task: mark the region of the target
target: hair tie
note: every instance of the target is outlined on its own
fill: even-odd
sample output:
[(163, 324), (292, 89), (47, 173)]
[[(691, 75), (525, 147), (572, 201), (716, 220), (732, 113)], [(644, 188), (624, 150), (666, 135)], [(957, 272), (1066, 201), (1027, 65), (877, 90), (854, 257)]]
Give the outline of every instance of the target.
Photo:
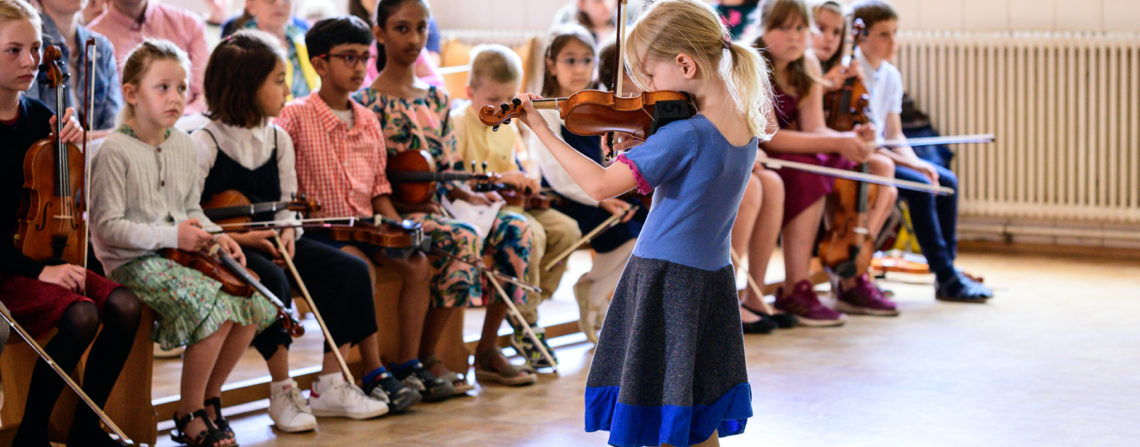
[(723, 49), (726, 50), (730, 50), (731, 46), (731, 37), (729, 33), (725, 33), (722, 37)]

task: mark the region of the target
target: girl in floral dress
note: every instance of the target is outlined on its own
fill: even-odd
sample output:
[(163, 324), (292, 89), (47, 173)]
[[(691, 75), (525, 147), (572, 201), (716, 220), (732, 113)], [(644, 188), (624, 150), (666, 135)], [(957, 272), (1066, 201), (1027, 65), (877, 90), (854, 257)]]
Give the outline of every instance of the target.
[[(379, 51), (377, 66), (380, 73), (372, 85), (354, 94), (353, 98), (376, 113), (383, 128), (389, 155), (410, 151), (426, 150), (434, 160), (438, 171), (463, 171), (462, 159), (456, 152), (452, 124), (449, 120), (449, 97), (445, 91), (425, 83), (415, 76), (414, 63), (426, 41), (429, 6), (422, 0), (382, 0), (377, 5), (375, 34)], [(476, 375), (479, 381), (516, 385), (532, 384), (537, 380), (533, 371), (521, 370), (511, 365), (496, 346), (497, 332), (509, 310), (493, 287), (484, 287), (480, 272), (469, 264), (440, 257), (433, 260), (437, 272), (433, 280), (433, 300), (421, 346), (421, 360), (439, 376), (457, 377), (434, 358), (434, 349), (440, 333), (455, 310), (467, 305), (488, 305), (481, 341), (476, 349)], [(526, 278), (532, 245), (532, 236), (525, 217), (517, 213), (500, 211), (484, 241), (480, 240), (473, 225), (444, 216), (437, 201), (419, 206), (396, 205), (405, 218), (423, 223), (424, 231), (433, 235), (433, 245), (461, 258), (473, 260), (481, 259), (484, 250), (493, 257), (492, 269), (517, 278)], [(441, 184), (440, 191), (453, 200), (463, 200), (477, 205), (502, 200), (496, 193), (474, 193), (457, 183)], [(520, 304), (526, 301), (526, 291), (512, 284), (502, 283), (510, 299)]]

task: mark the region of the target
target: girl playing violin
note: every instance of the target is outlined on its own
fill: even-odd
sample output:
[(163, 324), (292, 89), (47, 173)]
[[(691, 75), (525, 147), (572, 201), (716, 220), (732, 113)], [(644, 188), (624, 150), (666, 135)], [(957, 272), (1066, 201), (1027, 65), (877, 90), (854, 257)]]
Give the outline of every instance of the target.
[[(604, 200), (635, 188), (643, 192), (655, 190), (652, 210), (616, 290), (590, 370), (585, 397), (587, 431), (610, 430), (610, 445), (718, 445), (718, 436), (741, 434), (751, 410), (730, 247), (730, 229), (758, 152), (757, 141), (771, 136), (763, 109), (772, 107), (762, 59), (749, 47), (732, 43), (714, 9), (702, 0), (663, 0), (655, 2), (629, 33), (624, 52), (635, 81), (646, 90), (674, 90), (692, 93), (701, 114), (668, 124), (605, 169), (564, 142), (533, 106), (534, 93), (520, 96), (525, 113), (522, 118), (574, 180), (594, 200)], [(617, 143), (616, 149), (629, 148), (632, 142)]]
[[(85, 369), (84, 390), (98, 406), (105, 404), (127, 358), (139, 324), (141, 306), (135, 295), (123, 286), (76, 265), (31, 259), (16, 247), (13, 242), (24, 195), (24, 158), (30, 147), (41, 139), (48, 138), (58, 119), (45, 104), (22, 95), (36, 79), (41, 57), (40, 17), (24, 0), (0, 0), (0, 103), (0, 139), (4, 144), (0, 192), (0, 279), (0, 303), (11, 310), (10, 314), (34, 337), (44, 336), (54, 327), (58, 331), (44, 349), (64, 371), (73, 371), (84, 352), (91, 346), (90, 359), (99, 364)], [(35, 364), (23, 418), (12, 445), (47, 447), (49, 418), (64, 385), (63, 380), (42, 359)], [(98, 417), (85, 405), (78, 405), (70, 431), (68, 445), (119, 446), (100, 427)], [(62, 140), (75, 143), (82, 139), (82, 129), (73, 117), (74, 110), (68, 107), (61, 118), (68, 122), (62, 131)]]
[[(608, 306), (608, 298), (616, 286), (621, 273), (620, 267), (626, 263), (633, 250), (647, 210), (631, 213), (632, 204), (616, 197), (596, 201), (579, 186), (533, 131), (529, 143), (531, 158), (538, 166), (544, 186), (550, 187), (565, 200), (558, 201), (557, 209), (577, 221), (580, 231), (586, 235), (612, 216), (622, 216), (620, 223), (601, 233), (589, 243), (596, 253), (589, 272), (580, 277), (572, 289), (579, 305), (581, 328), (591, 342), (597, 343), (597, 328), (601, 326)], [(565, 97), (583, 89), (592, 88), (597, 82), (595, 67), (598, 62), (596, 47), (593, 38), (584, 28), (576, 25), (561, 25), (552, 31), (547, 44), (542, 95), (552, 97)], [(563, 141), (580, 153), (599, 163), (603, 162), (602, 139), (596, 136), (580, 136), (567, 131), (556, 110), (540, 110), (546, 121), (555, 125)]]
[[(212, 54), (206, 70), (204, 89), (211, 121), (191, 136), (197, 144), (203, 202), (224, 191), (235, 190), (254, 203), (291, 200), (298, 188), (293, 141), (287, 132), (268, 121), (281, 113), (289, 92), (285, 66), (288, 59), (273, 37), (262, 31), (242, 30), (222, 41)], [(281, 266), (284, 254), (292, 258), (304, 282), (311, 287), (332, 336), (346, 357), (351, 346), (359, 343), (366, 372), (381, 368), (373, 294), (373, 284), (367, 262), (310, 237), (302, 238), (300, 229), (284, 228), (279, 234), (287, 253), (279, 253), (274, 229), (232, 234), (246, 255), (248, 267), (260, 276), (261, 282), (289, 306), (291, 301), (290, 281)], [(367, 380), (365, 387), (375, 396), (369, 400), (359, 389), (335, 380), (318, 380), (321, 386), (336, 381), (342, 386), (321, 388), (307, 405), (297, 384), (289, 376), (288, 349), (293, 340), (279, 321), (253, 339), (253, 345), (267, 362), (271, 377), (269, 414), (278, 429), (287, 432), (313, 431), (317, 424), (310, 406), (316, 407), (320, 416), (338, 416), (365, 419), (404, 409), (420, 400), (420, 395), (386, 373), (378, 374), (379, 388)], [(337, 360), (326, 344), (322, 377), (341, 376)], [(298, 223), (294, 213), (286, 209), (267, 216), (255, 216), (253, 220)], [(244, 70), (229, 69), (240, 64)], [(211, 401), (221, 396), (208, 396)]]
[(158, 250), (172, 248), (195, 252), (216, 243), (244, 266), (243, 250), (228, 235), (212, 236), (202, 228), (213, 226), (200, 209), (197, 150), (189, 135), (173, 127), (185, 108), (189, 61), (185, 53), (167, 40), (146, 40), (129, 54), (122, 70), (124, 106), (118, 129), (107, 137), (92, 163), (92, 236), (95, 252), (112, 279), (128, 286), (159, 315), (152, 337), (164, 350), (188, 345), (183, 357), (181, 400), (174, 415), (176, 430), (171, 434), (174, 441), (195, 446), (223, 446), (236, 444), (233, 433), (213, 424), (221, 415), (204, 410), (205, 396), (220, 396), (223, 384), (256, 333), (272, 324), (277, 312), (264, 298), (239, 298), (221, 291), (221, 283), (156, 254)]
[[(754, 44), (769, 62), (776, 101), (776, 118), (781, 130), (764, 147), (776, 158), (850, 170), (857, 163), (869, 162), (871, 174), (890, 175), (894, 168), (890, 160), (873, 152), (874, 126), (858, 127), (854, 132), (840, 133), (827, 128), (824, 121), (819, 65), (814, 56), (806, 53), (810, 16), (803, 0), (769, 0), (761, 6), (762, 35)], [(811, 260), (827, 196), (833, 190), (834, 180), (827, 177), (785, 169), (777, 171), (785, 184), (785, 206), (783, 222), (783, 246), (786, 274), (785, 286), (777, 291), (776, 308), (796, 315), (800, 323), (807, 326), (836, 326), (845, 323), (845, 315), (821, 304), (808, 278)], [(847, 312), (882, 315), (896, 315), (895, 306), (871, 282), (865, 271), (858, 276), (842, 279), (836, 292), (841, 307)], [(870, 231), (872, 236), (878, 233), (894, 203), (897, 193), (895, 188), (880, 186), (877, 200), (870, 205)]]
[[(462, 159), (457, 152), (447, 92), (423, 82), (416, 77), (414, 64), (425, 44), (430, 8), (425, 0), (382, 0), (377, 3), (374, 29), (379, 55), (376, 63), (381, 72), (372, 85), (355, 93), (352, 97), (376, 114), (384, 131), (386, 146), (390, 155), (408, 151), (428, 150), (439, 172), (464, 170)], [(487, 310), (481, 339), (475, 351), (476, 376), (481, 381), (512, 385), (534, 384), (537, 378), (532, 371), (515, 368), (502, 354), (496, 344), (498, 330), (507, 315), (508, 307), (491, 287), (484, 288), (480, 272), (468, 264), (440, 258), (434, 261), (438, 273), (433, 279), (433, 303), (429, 312), (425, 340), (421, 346), (421, 360), (429, 359), (436, 376), (456, 377), (435, 359), (434, 352), (439, 333), (454, 312), (468, 305), (487, 304)], [(433, 244), (463, 259), (478, 260), (486, 250), (494, 260), (491, 268), (517, 278), (526, 278), (533, 244), (532, 235), (525, 217), (519, 214), (500, 210), (485, 241), (480, 240), (473, 225), (443, 216), (437, 201), (424, 206), (412, 207), (396, 204), (403, 217), (423, 223), (423, 231), (433, 234)], [(441, 185), (449, 199), (485, 205), (503, 199), (496, 193), (474, 193), (459, 184)], [(503, 284), (509, 297), (520, 304), (526, 301), (526, 291), (512, 284)]]

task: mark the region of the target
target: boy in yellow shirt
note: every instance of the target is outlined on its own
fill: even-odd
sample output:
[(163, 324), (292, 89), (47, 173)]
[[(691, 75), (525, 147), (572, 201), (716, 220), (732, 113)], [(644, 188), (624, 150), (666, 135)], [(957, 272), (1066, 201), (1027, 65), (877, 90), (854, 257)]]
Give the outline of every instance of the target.
[[(455, 128), (457, 154), (467, 163), (486, 161), (488, 171), (501, 174), (503, 183), (519, 190), (540, 191), (540, 184), (522, 170), (515, 156), (521, 140), (514, 124), (504, 125), (496, 132), (479, 121), (478, 110), (485, 105), (497, 105), (508, 102), (518, 94), (522, 76), (522, 61), (515, 52), (503, 45), (479, 45), (472, 50), (470, 75), (466, 92), (472, 102), (468, 107), (453, 109), (450, 115)], [(519, 310), (553, 357), (554, 351), (546, 344), (545, 331), (537, 325), (537, 307), (542, 300), (549, 299), (557, 288), (566, 269), (565, 261), (549, 271), (543, 271), (547, 255), (555, 256), (567, 249), (582, 237), (576, 221), (555, 209), (534, 209), (526, 211), (505, 206), (508, 210), (523, 213), (529, 222), (534, 240), (532, 259), (528, 282), (539, 285), (543, 292), (541, 297), (531, 296)], [(529, 338), (525, 337), (521, 325), (512, 318), (511, 323), (515, 330), (511, 345), (523, 354), (531, 366), (537, 368), (550, 367)]]

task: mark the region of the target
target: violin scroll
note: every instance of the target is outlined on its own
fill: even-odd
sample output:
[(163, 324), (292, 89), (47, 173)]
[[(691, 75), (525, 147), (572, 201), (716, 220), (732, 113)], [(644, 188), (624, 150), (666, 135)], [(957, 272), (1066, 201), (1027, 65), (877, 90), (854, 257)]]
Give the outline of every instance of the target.
[(523, 115), (526, 111), (522, 109), (522, 101), (518, 98), (514, 98), (510, 104), (506, 103), (501, 103), (498, 109), (490, 105), (486, 105), (481, 108), (479, 114), (480, 121), (487, 126), (491, 126), (493, 131), (497, 131), (500, 125), (509, 125), (512, 119)]

